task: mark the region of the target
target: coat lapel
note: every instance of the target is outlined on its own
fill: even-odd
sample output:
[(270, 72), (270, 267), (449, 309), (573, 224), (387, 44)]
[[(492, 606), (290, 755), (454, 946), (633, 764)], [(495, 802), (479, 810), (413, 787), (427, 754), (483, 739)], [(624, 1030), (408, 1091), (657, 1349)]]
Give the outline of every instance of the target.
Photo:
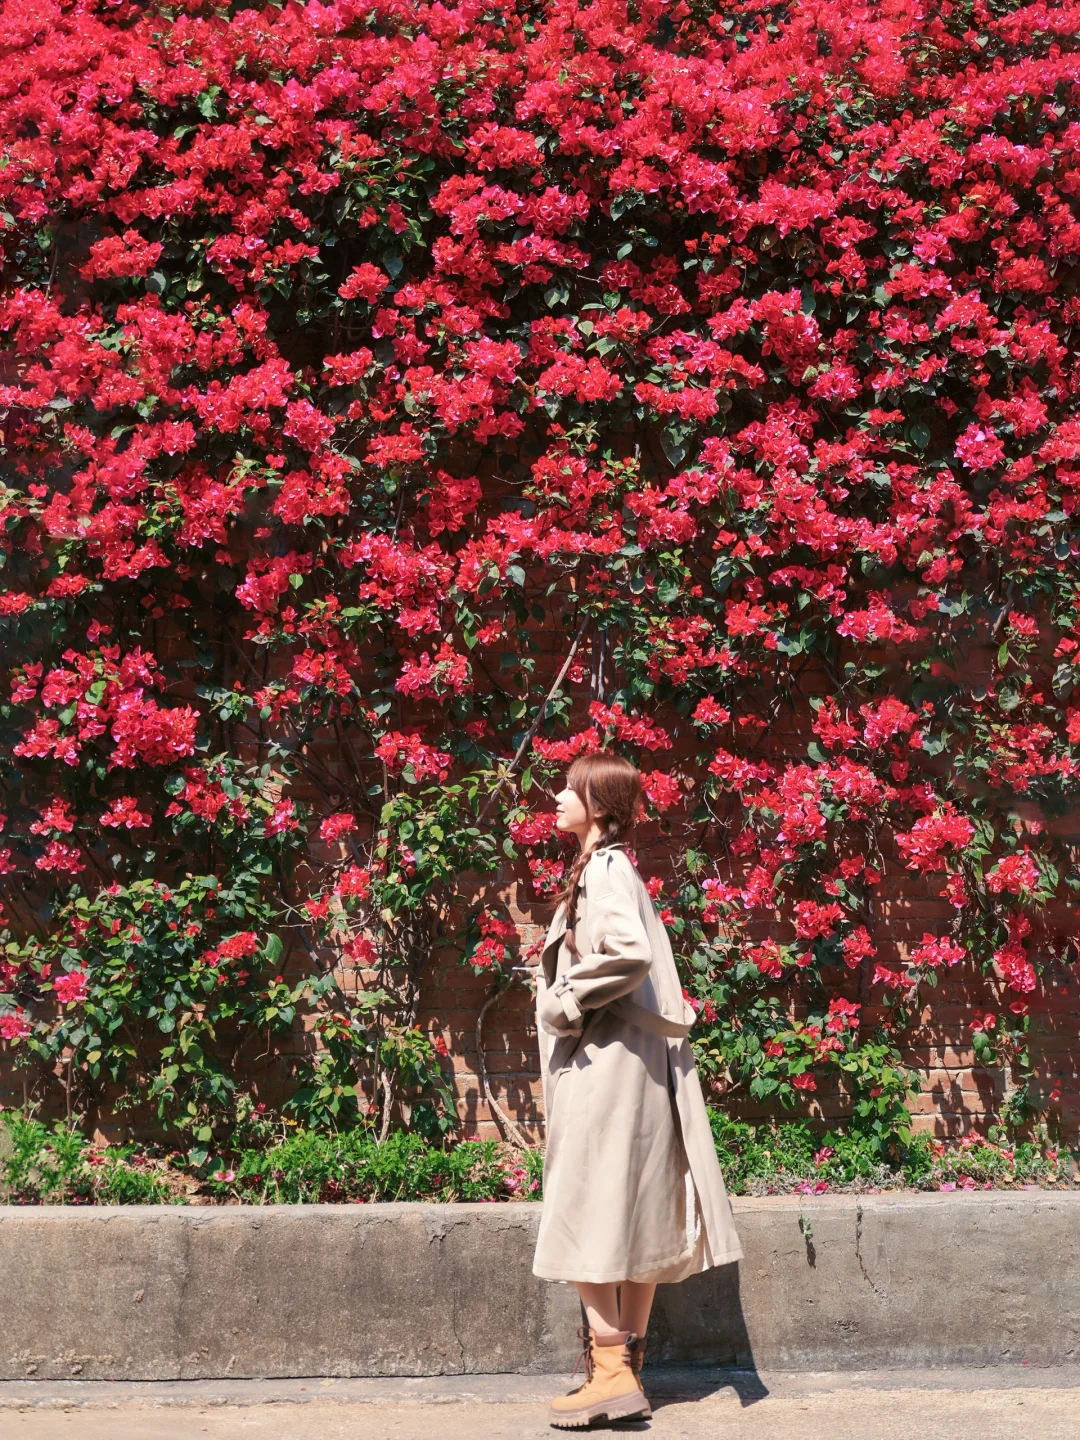
[[(558, 945), (567, 929), (566, 920), (567, 906), (561, 904), (550, 922), (541, 954), (541, 960), (548, 983), (552, 983), (555, 977), (554, 973)], [(614, 842), (609, 846), (604, 846), (594, 853), (601, 853), (616, 846), (623, 849), (622, 842)], [(583, 877), (578, 882), (579, 895), (584, 883)]]
[(541, 961), (547, 983), (551, 984), (554, 980), (558, 946), (567, 930), (565, 905), (560, 905), (548, 928), (541, 955)]
[[(541, 958), (546, 980), (550, 985), (554, 981), (557, 961), (558, 947), (567, 929), (567, 907), (565, 903), (560, 903), (551, 921), (545, 938)], [(579, 879), (577, 890), (580, 922), (581, 896), (584, 882), (583, 877)]]

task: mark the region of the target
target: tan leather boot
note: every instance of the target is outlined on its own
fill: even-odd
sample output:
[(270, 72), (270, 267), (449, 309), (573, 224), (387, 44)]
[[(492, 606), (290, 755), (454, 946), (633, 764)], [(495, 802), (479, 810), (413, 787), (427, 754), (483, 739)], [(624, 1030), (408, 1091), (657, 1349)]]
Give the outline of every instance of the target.
[(631, 1367), (641, 1386), (641, 1379), (646, 1341), (646, 1336), (634, 1336), (628, 1342), (628, 1349), (630, 1353), (630, 1359)]
[(587, 1326), (578, 1331), (586, 1344), (581, 1358), (585, 1361), (586, 1383), (577, 1390), (552, 1401), (549, 1407), (549, 1423), (556, 1428), (585, 1428), (602, 1417), (609, 1421), (625, 1419), (645, 1419), (651, 1417), (651, 1409), (631, 1366), (630, 1346), (638, 1338), (630, 1332), (621, 1332), (611, 1337), (600, 1338)]

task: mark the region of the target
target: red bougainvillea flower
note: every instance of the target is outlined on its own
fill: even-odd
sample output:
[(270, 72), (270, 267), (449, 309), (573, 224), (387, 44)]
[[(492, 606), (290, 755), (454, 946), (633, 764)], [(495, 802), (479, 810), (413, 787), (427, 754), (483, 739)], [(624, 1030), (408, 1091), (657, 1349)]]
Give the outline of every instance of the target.
[(319, 832), (321, 839), (327, 842), (334, 842), (357, 829), (354, 815), (348, 812), (340, 812), (326, 818), (321, 822)]
[(85, 999), (88, 981), (87, 973), (83, 970), (79, 970), (60, 974), (52, 982), (54, 992), (59, 1002), (65, 1005), (81, 1003)]

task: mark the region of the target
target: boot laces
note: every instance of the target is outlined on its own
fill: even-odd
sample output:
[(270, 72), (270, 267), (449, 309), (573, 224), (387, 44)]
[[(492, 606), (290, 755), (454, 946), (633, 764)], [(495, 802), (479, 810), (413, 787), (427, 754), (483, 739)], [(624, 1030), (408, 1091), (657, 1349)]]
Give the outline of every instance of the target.
[(585, 1367), (585, 1384), (590, 1383), (593, 1377), (594, 1366), (592, 1333), (589, 1326), (585, 1325), (578, 1328), (577, 1335), (582, 1344), (582, 1348), (570, 1377), (572, 1381), (584, 1361)]

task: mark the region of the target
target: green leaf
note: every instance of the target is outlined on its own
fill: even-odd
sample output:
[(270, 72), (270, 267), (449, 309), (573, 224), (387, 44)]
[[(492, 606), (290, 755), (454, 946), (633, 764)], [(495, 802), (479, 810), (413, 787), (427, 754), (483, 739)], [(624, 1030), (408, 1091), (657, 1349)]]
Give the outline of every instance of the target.
[(671, 422), (661, 432), (661, 445), (666, 457), (673, 467), (679, 466), (688, 452), (695, 427), (688, 422)]
[(711, 578), (713, 586), (717, 593), (722, 595), (730, 588), (737, 570), (736, 562), (730, 557), (726, 555), (719, 555), (712, 569)]
[(1075, 672), (1073, 666), (1067, 662), (1063, 662), (1055, 670), (1052, 683), (1054, 693), (1057, 698), (1064, 699), (1071, 693), (1075, 682)]

